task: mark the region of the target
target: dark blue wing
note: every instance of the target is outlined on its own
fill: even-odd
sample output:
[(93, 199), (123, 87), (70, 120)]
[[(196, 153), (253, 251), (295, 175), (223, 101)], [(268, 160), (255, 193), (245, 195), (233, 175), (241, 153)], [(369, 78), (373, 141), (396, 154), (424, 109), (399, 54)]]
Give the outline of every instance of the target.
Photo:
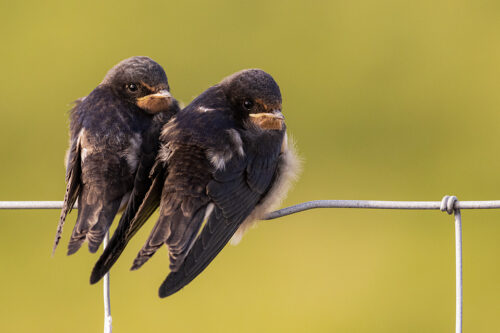
[(279, 148), (282, 142), (278, 142), (275, 148), (267, 151), (263, 154), (248, 152), (245, 157), (234, 157), (223, 170), (217, 171), (213, 176), (213, 180), (208, 184), (207, 193), (215, 207), (207, 222), (184, 261), (177, 271), (170, 273), (159, 289), (159, 297), (166, 297), (176, 292), (185, 286), (204, 270), (228, 242), (241, 224), (250, 214), (269, 188), (275, 175), (279, 156)]

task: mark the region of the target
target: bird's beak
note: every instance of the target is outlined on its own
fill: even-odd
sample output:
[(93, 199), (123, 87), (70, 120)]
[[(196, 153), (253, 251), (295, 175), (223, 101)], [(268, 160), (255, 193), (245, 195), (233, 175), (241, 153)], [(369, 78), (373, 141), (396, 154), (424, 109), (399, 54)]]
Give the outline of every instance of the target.
[(251, 122), (265, 130), (282, 130), (284, 122), (284, 117), (280, 110), (273, 110), (272, 112), (252, 114), (249, 114)]
[(167, 110), (170, 106), (172, 102), (172, 95), (166, 90), (161, 90), (156, 93), (141, 97), (136, 100), (136, 105), (147, 112), (151, 114), (155, 114), (159, 112)]

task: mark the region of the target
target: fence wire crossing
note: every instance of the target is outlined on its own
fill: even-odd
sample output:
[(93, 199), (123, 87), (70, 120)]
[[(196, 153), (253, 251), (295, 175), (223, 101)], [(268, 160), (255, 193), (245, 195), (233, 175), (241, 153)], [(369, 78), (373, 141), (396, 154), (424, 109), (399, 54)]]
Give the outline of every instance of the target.
[[(500, 200), (492, 201), (460, 201), (454, 196), (447, 196), (440, 201), (382, 201), (360, 200), (319, 200), (306, 202), (271, 212), (264, 220), (270, 220), (312, 209), (323, 208), (347, 208), (370, 209), (391, 209), (414, 210), (440, 210), (454, 215), (455, 221), (455, 250), (456, 272), (456, 333), (462, 333), (463, 303), (462, 254), (462, 248), (461, 209), (500, 209)], [(0, 201), (0, 209), (62, 209), (63, 201)], [(112, 329), (111, 324), (109, 273), (105, 275), (103, 291), (104, 295), (105, 322), (104, 329), (104, 333), (111, 333)], [(104, 249), (107, 244), (109, 235), (107, 234), (103, 245)]]

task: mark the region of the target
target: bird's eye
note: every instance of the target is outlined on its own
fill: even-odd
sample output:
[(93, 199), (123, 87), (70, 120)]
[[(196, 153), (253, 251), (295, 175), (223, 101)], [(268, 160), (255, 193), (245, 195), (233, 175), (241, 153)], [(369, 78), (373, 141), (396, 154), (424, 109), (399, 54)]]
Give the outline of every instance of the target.
[(243, 106), (248, 110), (250, 110), (253, 106), (254, 105), (253, 101), (249, 100), (245, 100), (243, 103)]
[(138, 90), (138, 89), (137, 85), (133, 83), (128, 83), (130, 84), (126, 84), (128, 85), (126, 86), (129, 91), (134, 92)]

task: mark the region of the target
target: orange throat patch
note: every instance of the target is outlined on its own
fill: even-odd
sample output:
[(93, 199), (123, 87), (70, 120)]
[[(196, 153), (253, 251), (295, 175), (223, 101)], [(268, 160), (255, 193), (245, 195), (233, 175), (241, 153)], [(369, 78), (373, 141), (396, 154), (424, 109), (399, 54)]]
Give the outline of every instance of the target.
[(152, 94), (137, 99), (136, 105), (147, 112), (151, 114), (155, 114), (162, 111), (167, 110), (170, 106), (171, 102), (171, 98), (158, 94)]
[(256, 114), (249, 114), (250, 118), (250, 121), (259, 127), (265, 130), (282, 130), (283, 127), (284, 119), (281, 115), (277, 115), (272, 113), (260, 113)]

